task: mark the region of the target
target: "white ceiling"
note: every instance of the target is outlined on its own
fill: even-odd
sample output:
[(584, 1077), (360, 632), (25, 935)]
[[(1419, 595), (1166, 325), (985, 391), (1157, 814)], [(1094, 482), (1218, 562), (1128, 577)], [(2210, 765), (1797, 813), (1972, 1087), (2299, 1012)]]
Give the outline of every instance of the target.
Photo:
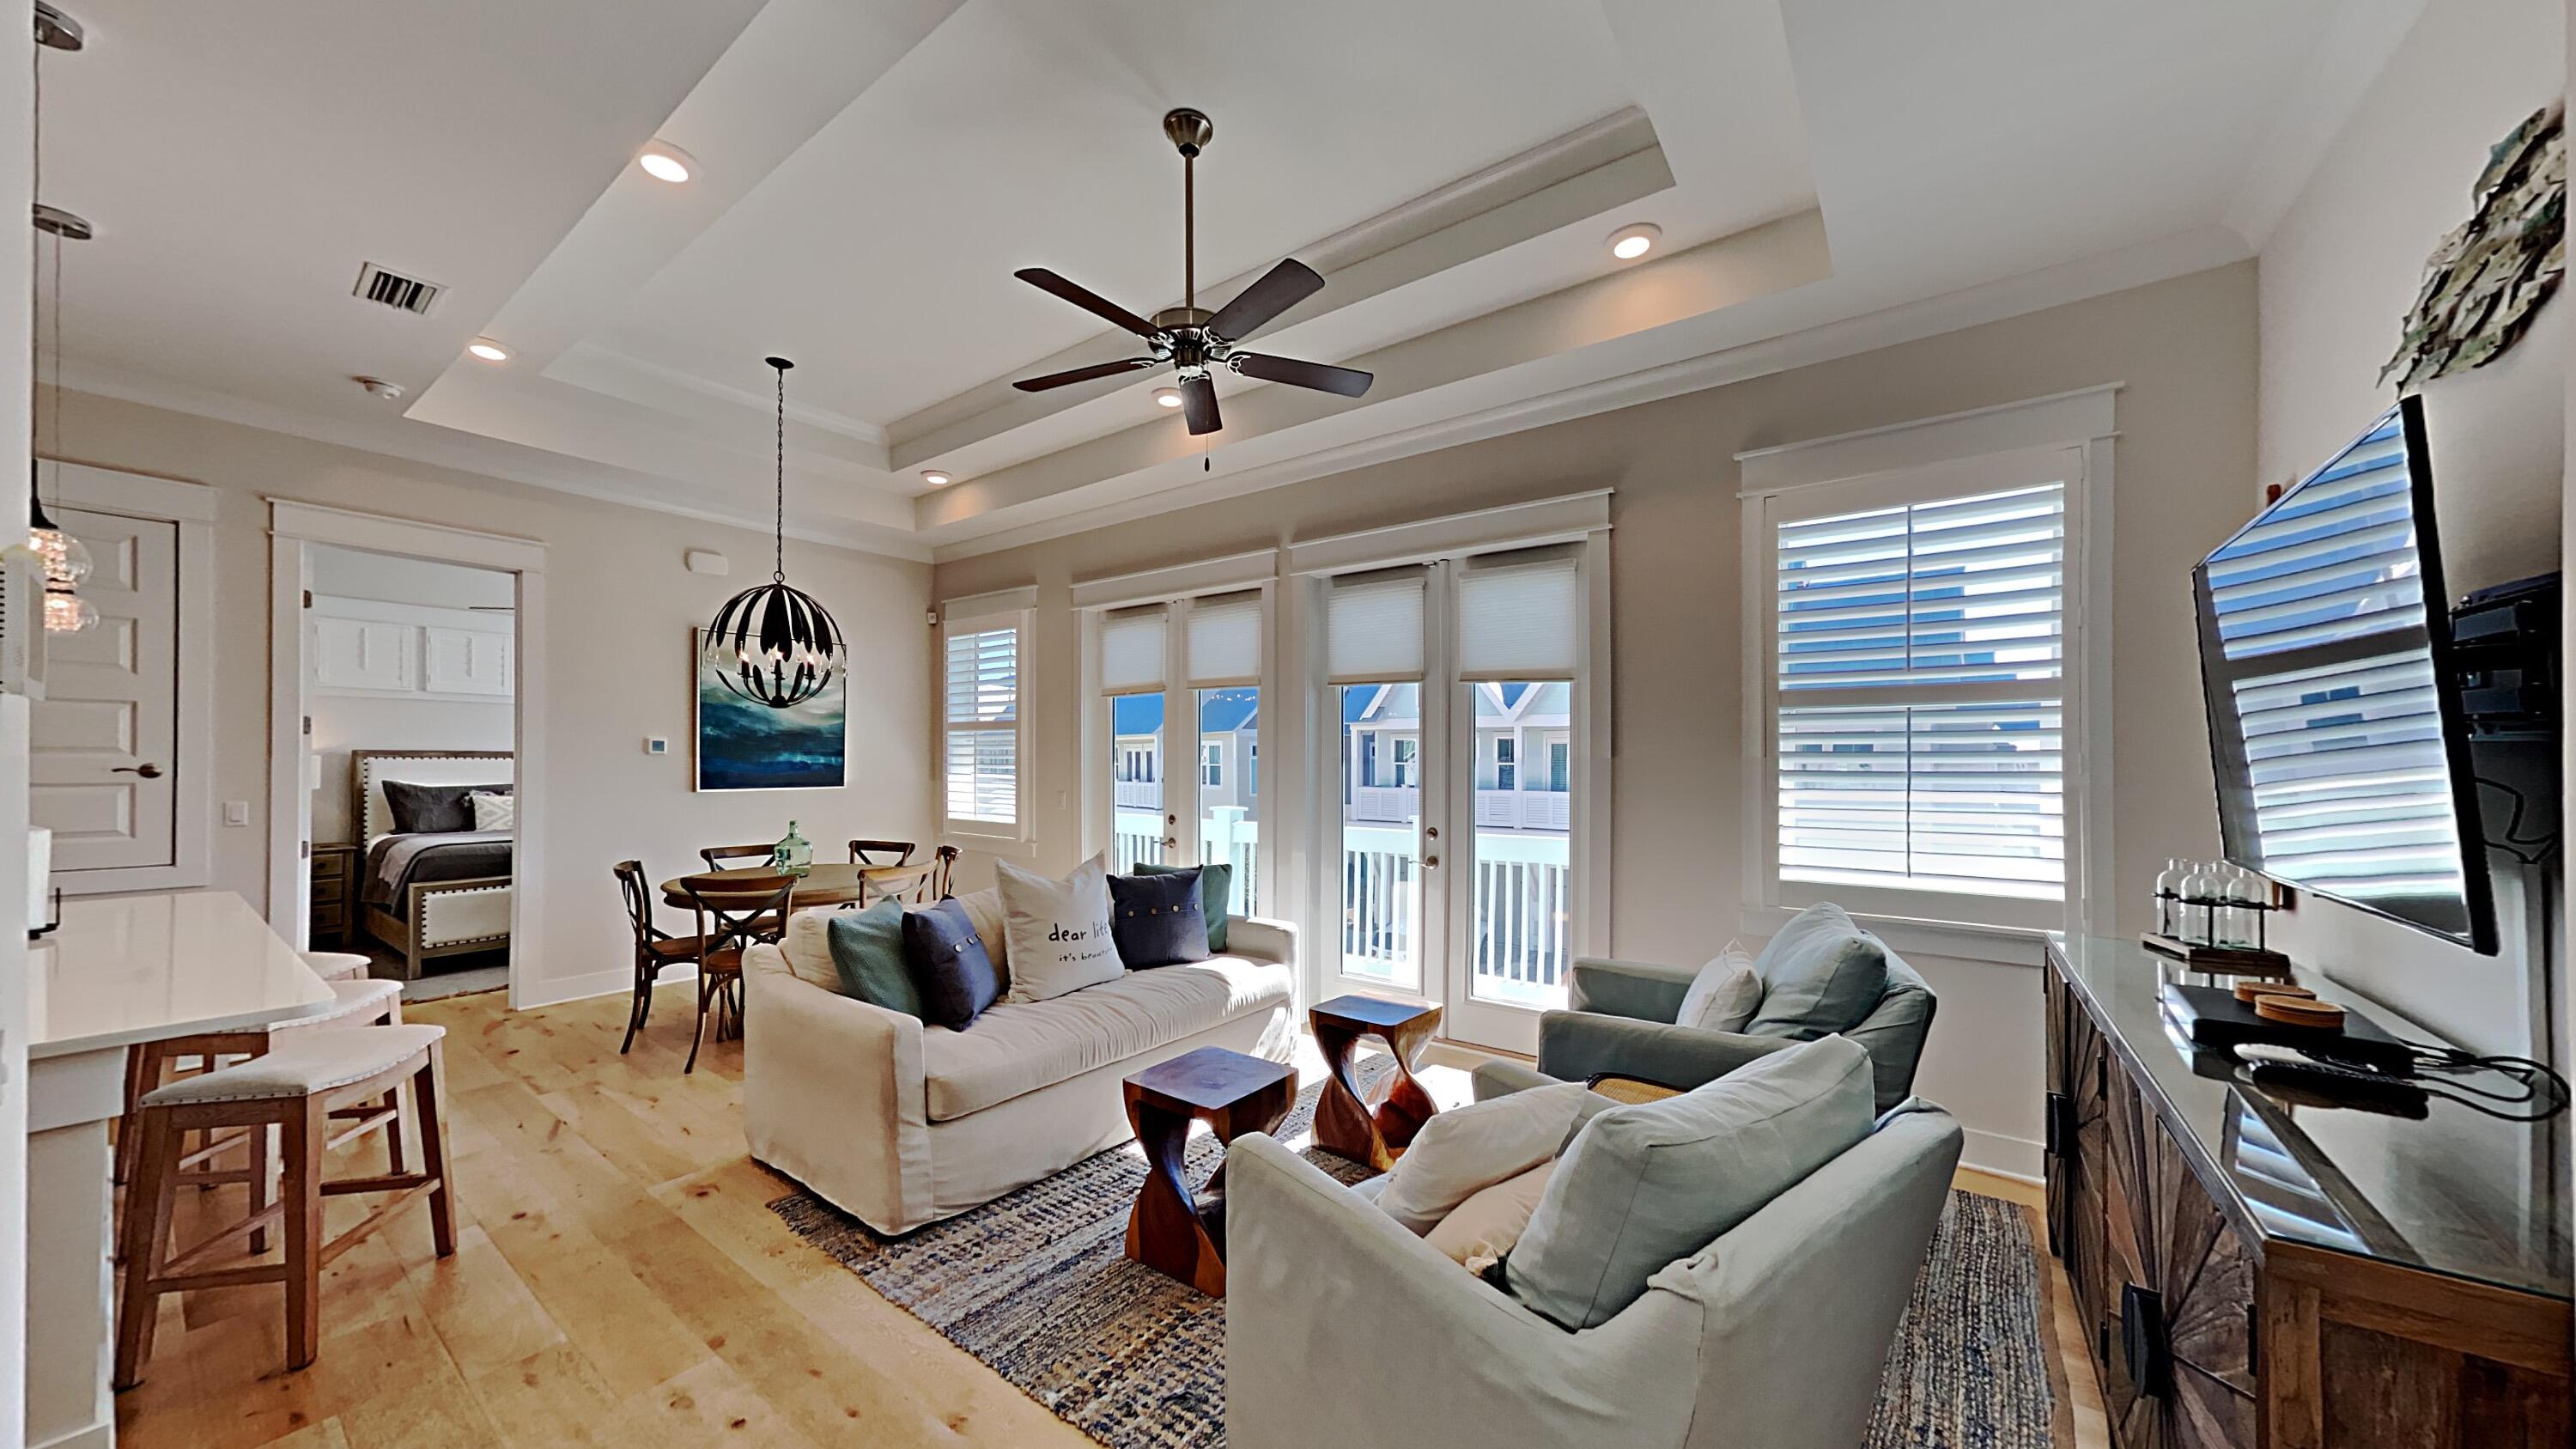
[[(90, 217), (99, 239), (65, 249), (65, 376), (74, 385), (702, 517), (765, 519), (773, 352), (791, 356), (791, 510), (798, 532), (919, 556), (974, 551), (1670, 391), (2246, 255), (2423, 0), (2185, 0), (2122, 8), (1995, 0), (1893, 8), (1873, 0), (1337, 0), (1063, 4), (1058, 0), (443, 0), (439, 5), (73, 0), (92, 48), (46, 59), (45, 198)], [(1144, 396), (1166, 373), (1021, 395), (1009, 378), (1123, 355), (1122, 335), (1009, 275), (1043, 264), (1141, 313), (1180, 301), (1179, 169), (1158, 117), (1182, 103), (1209, 111), (1217, 137), (1199, 166), (1199, 296), (1213, 306), (1283, 255), (1309, 261), (1329, 285), (1261, 336), (1262, 350), (1373, 369), (1378, 384), (1359, 402), (1225, 378), (1225, 429), (1204, 449)], [(450, 287), (431, 317), (407, 317), (348, 295), (370, 259)], [(628, 164), (656, 134), (690, 150), (700, 175), (670, 188)], [(1607, 233), (1641, 219), (1665, 229), (1656, 255), (1630, 268), (1608, 260)], [(503, 367), (460, 355), (483, 332), (515, 349)], [(348, 378), (385, 376), (411, 395), (387, 407)], [(934, 463), (965, 481), (930, 491), (918, 472)]]

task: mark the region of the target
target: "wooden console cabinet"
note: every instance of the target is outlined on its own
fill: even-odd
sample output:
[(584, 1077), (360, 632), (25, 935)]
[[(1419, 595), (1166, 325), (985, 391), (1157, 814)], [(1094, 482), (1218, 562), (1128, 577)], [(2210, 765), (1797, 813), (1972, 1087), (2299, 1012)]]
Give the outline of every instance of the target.
[(2052, 938), (2046, 967), (2047, 1211), (2051, 1248), (2064, 1262), (2103, 1388), (2110, 1429), (2120, 1449), (2395, 1449), (2515, 1449), (2571, 1443), (2567, 1121), (2510, 1124), (2437, 1100), (2424, 1121), (2283, 1100), (2234, 1080), (2233, 1060), (2191, 1048), (2162, 1014), (2163, 986), (2198, 980), (2132, 942)]

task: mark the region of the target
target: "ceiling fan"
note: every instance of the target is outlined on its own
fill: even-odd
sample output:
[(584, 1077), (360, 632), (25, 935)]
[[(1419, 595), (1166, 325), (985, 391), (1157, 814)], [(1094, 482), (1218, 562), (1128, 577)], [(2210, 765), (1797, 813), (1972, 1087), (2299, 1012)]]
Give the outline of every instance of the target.
[(1213, 138), (1212, 121), (1196, 109), (1180, 108), (1165, 114), (1162, 130), (1184, 159), (1184, 304), (1155, 313), (1150, 321), (1045, 268), (1024, 268), (1015, 276), (1145, 339), (1149, 354), (1016, 381), (1016, 389), (1036, 392), (1168, 363), (1176, 367), (1188, 432), (1195, 436), (1219, 431), (1221, 420), (1211, 372), (1223, 366), (1248, 377), (1356, 397), (1364, 395), (1373, 381), (1372, 373), (1238, 349), (1243, 339), (1325, 285), (1319, 273), (1294, 259), (1282, 260), (1221, 309), (1213, 312), (1195, 306), (1194, 162)]

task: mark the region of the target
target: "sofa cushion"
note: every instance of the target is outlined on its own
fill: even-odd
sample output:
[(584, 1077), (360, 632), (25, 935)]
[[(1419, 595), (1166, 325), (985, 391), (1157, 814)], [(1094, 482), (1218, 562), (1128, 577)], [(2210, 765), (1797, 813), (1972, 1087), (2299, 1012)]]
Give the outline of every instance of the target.
[(1847, 1038), (1831, 1037), (1770, 1053), (1693, 1091), (1660, 1101), (1613, 1108), (1594, 1117), (1562, 1156), (1523, 1235), (1501, 1265), (1502, 1286), (1528, 1308), (1566, 1328), (1578, 1330), (1605, 1324), (1643, 1294), (1651, 1277), (1678, 1259), (1693, 1256), (1780, 1194), (1869, 1134), (1874, 1107), (1870, 1054)]
[(1732, 941), (1698, 971), (1678, 1010), (1674, 1024), (1706, 1030), (1741, 1033), (1761, 1008), (1763, 987), (1750, 956), (1738, 942)]
[(1212, 955), (1198, 869), (1176, 872), (1108, 877), (1113, 917), (1112, 932), (1119, 958), (1128, 970), (1144, 969), (1206, 960)]
[(1430, 1118), (1386, 1175), (1377, 1206), (1418, 1236), (1426, 1233), (1476, 1192), (1556, 1157), (1588, 1101), (1607, 1101), (1578, 1083), (1557, 1083), (1451, 1108)]
[(827, 907), (793, 911), (779, 945), (788, 971), (799, 979), (838, 993), (843, 992), (844, 982), (829, 939), (829, 925), (836, 910)]
[(1293, 992), (1293, 974), (1285, 964), (1234, 957), (1215, 957), (1206, 961), (1125, 974), (1113, 981), (1040, 1002), (995, 1004), (962, 1032), (931, 1028), (921, 1033), (927, 1116), (933, 1122), (950, 1121), (1251, 1013), (1286, 1004)]
[(1116, 979), (1124, 969), (1114, 940), (1105, 855), (1096, 855), (1059, 881), (1005, 861), (995, 862), (1001, 900), (1006, 912), (1004, 934), (1014, 966), (1003, 1000), (1015, 1003), (1040, 1001)]
[(1479, 1275), (1510, 1252), (1524, 1233), (1557, 1163), (1551, 1158), (1523, 1172), (1474, 1192), (1423, 1235), (1427, 1244)]
[(920, 1019), (923, 1015), (923, 1003), (909, 970), (904, 941), (904, 910), (899, 900), (881, 900), (863, 910), (829, 911), (828, 940), (830, 955), (840, 974), (838, 988), (843, 995)]
[(966, 1028), (1001, 996), (1001, 982), (968, 915), (953, 898), (903, 916), (906, 962), (921, 1000), (924, 1021), (954, 1029)]
[(1877, 938), (1860, 929), (1842, 908), (1825, 902), (1805, 909), (1768, 942), (1753, 964), (1764, 990), (1760, 1007), (1742, 1032), (1809, 1041), (1854, 1028), (1870, 1015), (1885, 992), (1888, 980), (1887, 951)]
[(1234, 866), (1229, 863), (1213, 863), (1198, 867), (1173, 866), (1140, 861), (1133, 869), (1139, 875), (1173, 874), (1191, 870), (1200, 871), (1201, 895), (1205, 917), (1209, 953), (1223, 955), (1228, 951), (1227, 932)]

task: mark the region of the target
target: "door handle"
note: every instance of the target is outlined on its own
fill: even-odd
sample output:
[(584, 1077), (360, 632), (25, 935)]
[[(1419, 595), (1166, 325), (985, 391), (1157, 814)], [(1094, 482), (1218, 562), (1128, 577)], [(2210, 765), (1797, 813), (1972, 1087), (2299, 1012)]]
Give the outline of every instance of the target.
[(1428, 855), (1422, 858), (1422, 865), (1425, 870), (1437, 869), (1440, 864), (1440, 858), (1436, 855)]
[(112, 767), (111, 772), (134, 774), (144, 779), (155, 779), (161, 777), (162, 771), (157, 764), (148, 762), (138, 766), (122, 767)]

